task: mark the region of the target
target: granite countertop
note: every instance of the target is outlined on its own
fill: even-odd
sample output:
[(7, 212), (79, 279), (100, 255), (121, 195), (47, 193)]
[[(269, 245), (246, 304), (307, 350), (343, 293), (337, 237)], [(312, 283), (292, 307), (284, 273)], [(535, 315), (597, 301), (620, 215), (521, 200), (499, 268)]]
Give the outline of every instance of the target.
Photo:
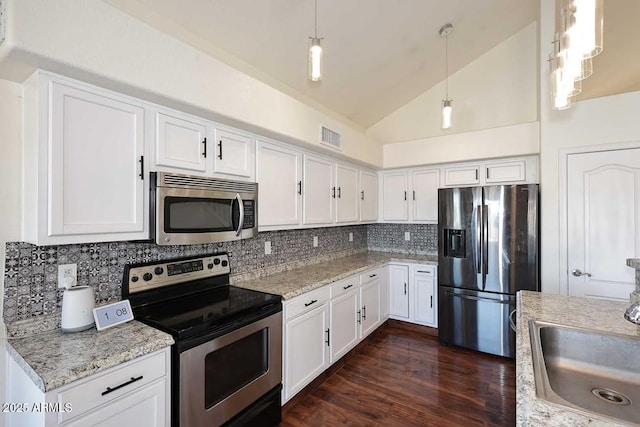
[(41, 391), (47, 392), (80, 379), (174, 344), (172, 336), (135, 320), (98, 332), (95, 327), (86, 331), (74, 333), (63, 333), (60, 328), (36, 335), (18, 338), (9, 338), (7, 350), (11, 356), (25, 371)]
[(420, 255), (369, 251), (345, 257), (297, 268), (279, 273), (249, 280), (231, 282), (235, 286), (275, 294), (282, 296), (283, 300), (290, 299), (323, 286), (369, 269), (377, 267), (389, 262), (407, 262), (437, 265), (437, 255)]
[(517, 306), (516, 391), (516, 426), (583, 426), (588, 425), (593, 427), (606, 426), (619, 426), (624, 425), (602, 419), (552, 404), (536, 396), (528, 323), (532, 319), (612, 333), (627, 335), (640, 338), (640, 327), (624, 319), (623, 314), (630, 303), (538, 293), (521, 290), (518, 294)]

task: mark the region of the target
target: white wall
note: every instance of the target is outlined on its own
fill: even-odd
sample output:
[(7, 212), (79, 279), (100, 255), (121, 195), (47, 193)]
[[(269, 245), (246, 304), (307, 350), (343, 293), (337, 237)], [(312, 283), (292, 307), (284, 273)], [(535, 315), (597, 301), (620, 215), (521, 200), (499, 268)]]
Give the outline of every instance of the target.
[[(5, 330), (2, 315), (3, 306), (5, 250), (6, 242), (19, 240), (20, 228), (21, 185), (22, 141), (22, 89), (20, 85), (4, 80), (0, 80), (0, 182), (4, 183), (0, 187), (0, 373), (0, 402), (5, 402), (5, 362), (6, 354), (4, 346)], [(0, 426), (3, 425), (3, 417), (0, 413)]]
[[(541, 195), (541, 274), (543, 292), (560, 293), (560, 282), (566, 277), (567, 271), (560, 271), (560, 256), (559, 245), (567, 236), (560, 236), (560, 222), (561, 208), (559, 200), (560, 187), (566, 183), (560, 181), (559, 168), (561, 159), (560, 150), (569, 147), (580, 147), (589, 146), (596, 150), (598, 145), (634, 141), (640, 141), (640, 122), (638, 116), (640, 109), (640, 91), (580, 101), (571, 109), (563, 111), (553, 111), (550, 106), (548, 80), (542, 77), (540, 98), (541, 106), (541, 144), (540, 167)], [(555, 15), (552, 2), (541, 2), (541, 29), (540, 46), (551, 46)], [(548, 72), (546, 58), (549, 52), (544, 49), (540, 52), (541, 58), (540, 65), (541, 75), (546, 76)], [(588, 78), (583, 84), (589, 84)]]
[[(435, 142), (425, 139), (434, 137), (538, 121), (537, 104), (538, 91), (537, 72), (537, 24), (534, 22), (449, 77), (449, 95), (453, 100), (453, 127), (445, 132), (440, 127), (440, 106), (445, 94), (444, 81), (418, 97), (368, 129), (367, 134), (388, 142), (415, 141)], [(470, 144), (471, 152), (481, 154), (482, 150)], [(455, 45), (451, 40), (455, 35), (455, 31), (450, 37), (450, 46)]]
[(343, 155), (376, 166), (382, 165), (382, 150), (380, 144), (335, 114), (319, 111), (261, 82), (238, 71), (220, 61), (145, 24), (99, 0), (65, 0), (49, 1), (25, 0), (7, 0), (7, 38), (0, 48), (0, 78), (22, 81), (38, 67), (180, 109), (192, 109), (192, 113), (209, 112), (213, 115), (209, 118), (244, 127), (248, 130), (288, 142), (307, 144), (323, 150), (318, 142), (321, 123), (339, 132), (343, 135)]

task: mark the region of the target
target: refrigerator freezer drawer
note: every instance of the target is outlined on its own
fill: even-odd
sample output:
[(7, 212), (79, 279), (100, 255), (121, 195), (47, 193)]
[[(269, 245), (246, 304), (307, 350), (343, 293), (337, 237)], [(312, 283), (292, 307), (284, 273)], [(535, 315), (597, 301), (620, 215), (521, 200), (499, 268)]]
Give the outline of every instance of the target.
[(516, 300), (515, 295), (490, 293), (464, 290), (447, 287), (439, 287), (438, 329), (440, 342), (459, 346), (497, 355), (513, 358), (515, 357), (515, 334), (509, 326), (509, 314), (515, 308)]

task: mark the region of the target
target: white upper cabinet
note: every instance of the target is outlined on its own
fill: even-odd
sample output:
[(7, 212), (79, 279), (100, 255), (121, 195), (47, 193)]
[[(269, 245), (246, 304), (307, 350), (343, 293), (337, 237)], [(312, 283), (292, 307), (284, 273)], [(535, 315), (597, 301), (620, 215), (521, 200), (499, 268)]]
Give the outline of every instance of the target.
[(349, 222), (354, 222), (358, 221), (358, 209), (359, 201), (357, 192), (358, 190), (358, 170), (353, 167), (341, 164), (336, 164), (336, 222), (340, 223)]
[(308, 154), (304, 154), (303, 159), (304, 164), (303, 168), (304, 172), (303, 187), (303, 222), (305, 225), (312, 224), (330, 224), (334, 222), (334, 200), (337, 196), (337, 189), (334, 182), (334, 162), (323, 157)]
[(447, 167), (444, 168), (444, 186), (469, 186), (481, 184), (479, 170), (480, 172), (480, 165), (476, 164), (466, 164), (468, 165)]
[(408, 197), (408, 184), (409, 176), (408, 172), (384, 172), (382, 175), (383, 221), (405, 221), (409, 220), (409, 213), (407, 195)]
[(207, 138), (207, 128), (205, 122), (195, 117), (166, 112), (156, 112), (155, 141), (155, 164), (158, 169), (168, 168), (173, 169), (179, 169), (186, 173), (203, 174), (211, 171), (209, 166), (212, 162), (207, 159), (213, 157), (210, 148), (212, 138)]
[(275, 144), (258, 140), (257, 145), (257, 176), (259, 201), (258, 218), (259, 227), (278, 226), (296, 226), (301, 223), (302, 193), (302, 154), (298, 151), (290, 149), (280, 144)]
[(148, 239), (147, 211), (148, 174), (147, 162), (144, 157), (145, 133), (145, 114), (143, 106), (134, 100), (88, 85), (40, 72), (31, 77), (25, 84), (24, 219), (24, 240), (40, 245), (142, 239)]
[(438, 218), (438, 190), (440, 182), (440, 169), (425, 169), (423, 170), (413, 170), (412, 177), (413, 188), (412, 195), (413, 212), (412, 219), (415, 221), (420, 221), (437, 222)]
[(511, 182), (526, 181), (526, 164), (525, 160), (517, 160), (515, 161), (495, 162), (486, 164), (484, 171), (486, 183), (496, 183)]
[(377, 214), (378, 202), (378, 179), (376, 173), (361, 170), (359, 182), (360, 184), (359, 198), (360, 202), (360, 221), (367, 222), (376, 221), (378, 216)]
[(220, 127), (216, 127), (215, 131), (214, 164), (214, 173), (219, 174), (232, 175), (236, 177), (252, 178), (255, 164), (254, 159), (254, 150), (255, 140), (252, 135), (238, 130), (234, 130)]

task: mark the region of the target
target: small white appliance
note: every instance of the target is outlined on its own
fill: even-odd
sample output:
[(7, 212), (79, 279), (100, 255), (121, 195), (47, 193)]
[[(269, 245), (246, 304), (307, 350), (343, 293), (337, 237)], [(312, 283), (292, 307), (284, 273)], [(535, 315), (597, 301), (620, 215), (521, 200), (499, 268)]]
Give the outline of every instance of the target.
[(63, 296), (61, 326), (63, 332), (79, 332), (93, 327), (95, 323), (93, 315), (93, 310), (95, 307), (94, 289), (90, 286), (77, 286), (65, 289)]

